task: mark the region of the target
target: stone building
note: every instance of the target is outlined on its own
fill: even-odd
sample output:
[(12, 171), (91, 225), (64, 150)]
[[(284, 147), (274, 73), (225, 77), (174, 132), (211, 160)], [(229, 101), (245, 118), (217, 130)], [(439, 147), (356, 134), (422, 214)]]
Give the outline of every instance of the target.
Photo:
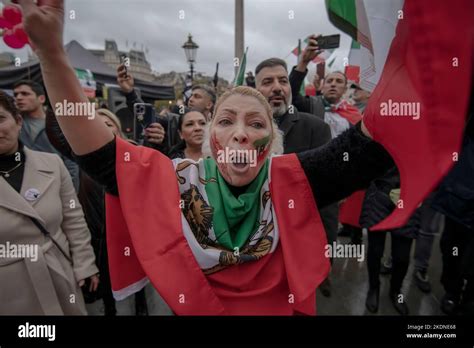
[(103, 62), (115, 70), (121, 62), (121, 56), (126, 56), (129, 60), (130, 64), (129, 69), (135, 78), (147, 81), (155, 81), (155, 76), (151, 68), (151, 64), (147, 61), (145, 53), (143, 50), (137, 50), (133, 49), (128, 52), (120, 51), (115, 40), (105, 40), (105, 50), (89, 50)]

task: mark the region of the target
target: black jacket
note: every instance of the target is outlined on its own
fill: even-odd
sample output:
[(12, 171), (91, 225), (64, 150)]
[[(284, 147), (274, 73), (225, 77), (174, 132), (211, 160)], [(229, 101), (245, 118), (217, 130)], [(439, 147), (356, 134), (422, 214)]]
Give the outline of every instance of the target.
[(474, 229), (474, 99), (471, 94), (471, 104), (469, 113), (469, 117), (465, 133), (462, 150), (458, 161), (442, 182), (438, 191), (433, 200), (432, 207), (455, 221), (465, 226), (470, 229)]
[[(361, 227), (370, 229), (370, 228), (386, 218), (396, 207), (390, 197), (390, 191), (400, 187), (400, 179), (398, 170), (394, 167), (384, 175), (372, 181), (366, 192), (362, 207), (361, 215), (359, 221)], [(413, 214), (405, 225), (397, 229), (391, 230), (392, 233), (403, 237), (412, 238), (416, 239), (420, 228), (420, 222), (421, 212), (419, 207)]]
[[(279, 128), (284, 134), (284, 154), (302, 152), (308, 150), (317, 148), (323, 146), (331, 140), (331, 134), (329, 126), (325, 122), (318, 118), (311, 115), (294, 110), (294, 112), (285, 114), (282, 118)], [(324, 208), (320, 209), (320, 215), (328, 238), (328, 242), (332, 243), (335, 239), (337, 235), (338, 221), (338, 205), (335, 203)]]
[(304, 96), (300, 95), (299, 91), (302, 84), (307, 73), (307, 71), (305, 72), (296, 71), (294, 66), (289, 76), (289, 79), (292, 91), (292, 95), (293, 103), (297, 109), (303, 112), (309, 113), (318, 117), (324, 120), (325, 108), (323, 101), (322, 96)]
[(284, 154), (301, 152), (319, 147), (325, 144), (331, 140), (331, 134), (329, 126), (323, 121), (309, 114), (293, 110), (293, 112), (288, 112), (282, 116), (282, 120), (279, 128), (284, 134)]

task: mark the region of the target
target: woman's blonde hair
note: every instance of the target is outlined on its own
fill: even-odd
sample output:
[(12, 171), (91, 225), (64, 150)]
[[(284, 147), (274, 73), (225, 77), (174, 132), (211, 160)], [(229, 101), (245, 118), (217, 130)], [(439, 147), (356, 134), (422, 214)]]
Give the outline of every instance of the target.
[(202, 147), (203, 157), (212, 157), (210, 145), (210, 130), (214, 122), (216, 114), (219, 108), (225, 100), (234, 95), (251, 96), (257, 99), (265, 109), (271, 125), (272, 131), (270, 155), (278, 155), (283, 153), (283, 133), (278, 128), (273, 118), (273, 113), (271, 108), (265, 97), (256, 89), (246, 86), (239, 86), (227, 91), (219, 97), (216, 104), (210, 121), (206, 126), (204, 134), (204, 141)]
[(104, 108), (101, 108), (96, 110), (96, 114), (100, 116), (104, 116), (114, 123), (117, 128), (119, 132), (119, 134), (118, 134), (121, 138), (125, 138), (125, 136), (122, 131), (122, 127), (121, 122), (117, 116), (109, 110)]

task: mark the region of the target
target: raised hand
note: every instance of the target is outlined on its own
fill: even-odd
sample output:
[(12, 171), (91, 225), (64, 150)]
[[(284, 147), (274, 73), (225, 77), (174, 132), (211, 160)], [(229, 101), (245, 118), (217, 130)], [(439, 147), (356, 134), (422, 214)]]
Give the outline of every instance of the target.
[(127, 94), (132, 92), (134, 87), (134, 80), (133, 76), (129, 73), (127, 68), (124, 64), (120, 64), (117, 69), (117, 81), (122, 91)]
[(32, 47), (38, 55), (53, 55), (63, 51), (64, 8), (64, 0), (39, 0), (38, 5), (32, 0), (17, 0), (16, 2), (20, 5), (23, 12), (23, 19), (24, 29), (29, 36)]
[(298, 63), (297, 70), (301, 71), (305, 71), (308, 64), (317, 56), (324, 51), (320, 50), (316, 39), (322, 35), (317, 35), (313, 34), (308, 37), (308, 43), (306, 47), (303, 52), (300, 62)]
[[(32, 0), (16, 0), (23, 12), (23, 19), (24, 27), (30, 39), (30, 43), (38, 56), (40, 63), (43, 78), (50, 101), (53, 106), (64, 103), (85, 104), (90, 103), (85, 95), (67, 56), (63, 46), (64, 14), (64, 0), (38, 0), (38, 5)], [(75, 154), (82, 155), (95, 151), (114, 139), (114, 135), (103, 122), (100, 118), (89, 116), (77, 110), (77, 114), (71, 115), (76, 117), (57, 117), (58, 122), (63, 132)]]

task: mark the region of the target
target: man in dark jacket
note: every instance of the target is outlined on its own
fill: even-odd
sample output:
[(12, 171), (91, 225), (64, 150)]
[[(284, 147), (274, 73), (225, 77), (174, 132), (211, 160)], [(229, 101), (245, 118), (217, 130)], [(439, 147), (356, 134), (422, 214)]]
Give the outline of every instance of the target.
[[(366, 300), (366, 308), (373, 313), (378, 312), (379, 302), (381, 261), (384, 251), (386, 234), (390, 231), (391, 239), (392, 275), (390, 285), (389, 297), (395, 309), (402, 315), (408, 315), (409, 311), (404, 294), (402, 294), (401, 288), (409, 266), (412, 241), (418, 237), (421, 211), (417, 209), (404, 226), (388, 231), (368, 231), (368, 241), (367, 264), (369, 279), (369, 288)], [(398, 202), (400, 190), (400, 180), (398, 170), (394, 167), (388, 173), (372, 182), (366, 192), (359, 221), (361, 226), (369, 229), (390, 215)]]
[(454, 314), (458, 312), (469, 315), (474, 315), (474, 179), (474, 94), (472, 92), (469, 116), (464, 138), (462, 150), (457, 163), (442, 182), (432, 204), (433, 209), (438, 210), (446, 216), (445, 225), (440, 243), (443, 265), (441, 280), (445, 290), (445, 294), (441, 302), (441, 309), (447, 314)]
[[(307, 66), (320, 52), (317, 42), (317, 35), (311, 35), (308, 39), (308, 44), (303, 53), (301, 58), (296, 67), (293, 67), (289, 77), (292, 93), (293, 103), (298, 110), (309, 113), (316, 116), (325, 122), (330, 126), (332, 139), (334, 138), (360, 121), (362, 117), (357, 108), (345, 102), (342, 98), (347, 89), (347, 78), (343, 72), (333, 72), (326, 75), (322, 86), (321, 95), (315, 96), (302, 96), (299, 94), (300, 88), (308, 71)], [(362, 241), (362, 230), (358, 227), (344, 224), (340, 236), (351, 236), (353, 243), (360, 244)]]
[[(126, 98), (127, 106), (133, 114), (133, 108), (135, 103), (143, 103), (143, 100), (136, 94), (134, 87), (134, 79), (124, 64), (120, 64), (117, 69), (117, 82)], [(162, 120), (164, 119), (158, 119), (159, 122), (152, 123), (145, 131), (145, 137), (143, 145), (154, 148), (163, 152), (166, 153), (168, 149), (166, 148), (167, 139), (165, 138), (166, 134), (165, 130), (168, 124)]]
[(289, 81), (287, 67), (285, 61), (278, 58), (271, 58), (261, 62), (256, 69), (256, 89), (266, 97), (273, 111), (273, 117), (279, 128), (284, 134), (284, 153), (290, 153), (299, 152), (318, 147), (323, 145), (330, 140), (330, 133), (329, 128), (323, 121), (308, 114), (298, 111), (292, 104), (292, 91)]
[[(285, 62), (278, 58), (271, 58), (263, 61), (257, 66), (255, 74), (256, 78), (256, 89), (262, 93), (267, 99), (273, 111), (273, 117), (284, 136), (284, 154), (306, 151), (310, 149), (319, 147), (325, 144), (331, 140), (331, 134), (328, 125), (320, 119), (308, 114), (298, 111), (292, 104), (292, 92), (288, 76), (287, 66)], [(320, 210), (321, 215), (328, 239), (328, 243), (331, 244), (336, 240), (338, 223), (337, 211), (337, 205), (334, 204)], [(322, 293), (326, 296), (330, 296), (329, 283), (325, 282), (321, 286)]]
[(311, 35), (308, 40), (308, 44), (297, 66), (293, 68), (289, 76), (292, 92), (293, 103), (299, 111), (310, 113), (325, 121), (330, 126), (333, 139), (361, 120), (362, 116), (359, 112), (357, 108), (347, 103), (342, 98), (347, 89), (347, 78), (344, 73), (337, 71), (332, 72), (326, 75), (323, 83), (321, 96), (302, 96), (299, 94), (300, 88), (308, 71), (307, 66), (320, 52), (317, 42), (317, 35)]

